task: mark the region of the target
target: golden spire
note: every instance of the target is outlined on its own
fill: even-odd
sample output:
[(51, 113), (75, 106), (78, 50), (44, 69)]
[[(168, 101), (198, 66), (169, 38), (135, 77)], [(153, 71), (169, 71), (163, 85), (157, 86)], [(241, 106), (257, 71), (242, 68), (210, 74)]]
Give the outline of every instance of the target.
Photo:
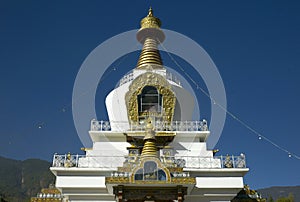
[(161, 24), (161, 21), (153, 15), (153, 11), (151, 7), (150, 8), (147, 16), (141, 20), (141, 27), (137, 34), (137, 40), (144, 45), (138, 61), (136, 68), (141, 69), (148, 68), (150, 65), (150, 68), (157, 69), (163, 68), (162, 65), (163, 65), (161, 57), (158, 48), (157, 49), (158, 44), (163, 42), (165, 38), (165, 36), (163, 32), (160, 28)]
[(155, 132), (154, 133), (152, 122), (150, 117), (149, 117), (147, 122), (148, 122), (146, 126), (146, 133), (144, 139), (144, 145), (143, 147), (141, 156), (144, 157), (157, 157), (157, 149), (156, 145)]

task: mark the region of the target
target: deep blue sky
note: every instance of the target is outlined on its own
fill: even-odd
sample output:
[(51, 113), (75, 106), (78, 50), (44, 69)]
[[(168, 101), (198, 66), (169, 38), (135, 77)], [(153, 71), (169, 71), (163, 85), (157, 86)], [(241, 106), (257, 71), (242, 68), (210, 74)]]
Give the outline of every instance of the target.
[[(163, 22), (163, 28), (173, 30), (192, 38), (206, 50), (217, 66), (225, 84), (229, 110), (258, 131), (278, 144), (299, 155), (300, 94), (299, 90), (300, 82), (300, 3), (296, 1), (203, 1), (179, 2), (171, 1), (113, 1), (94, 1), (0, 1), (0, 8), (0, 122), (0, 155), (16, 159), (39, 158), (51, 161), (53, 153), (79, 153), (82, 146), (74, 127), (71, 108), (73, 85), (78, 71), (83, 61), (92, 50), (108, 38), (126, 31), (139, 28), (139, 20), (145, 16), (151, 4), (155, 13)], [(253, 133), (231, 118), (227, 117), (225, 128), (216, 148), (220, 150), (220, 155), (245, 153), (250, 170), (244, 181), (254, 188), (258, 188), (279, 185), (300, 185), (300, 160), (289, 158), (287, 154), (265, 142), (258, 139)], [(133, 68), (137, 59), (137, 54), (132, 54), (120, 66), (115, 74), (110, 74), (108, 81), (100, 85), (101, 94), (110, 92), (113, 85), (109, 82), (119, 79), (119, 75)], [(209, 99), (199, 93), (201, 108), (201, 118), (210, 118)], [(96, 100), (98, 117), (106, 118), (103, 99), (99, 95)], [(170, 67), (175, 65), (163, 54), (166, 65)]]

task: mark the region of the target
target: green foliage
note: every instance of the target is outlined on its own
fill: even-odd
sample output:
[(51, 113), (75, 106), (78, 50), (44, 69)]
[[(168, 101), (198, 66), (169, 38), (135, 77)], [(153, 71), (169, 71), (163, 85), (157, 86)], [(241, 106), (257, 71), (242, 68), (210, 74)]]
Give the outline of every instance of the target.
[(294, 202), (294, 197), (292, 193), (291, 193), (287, 196), (289, 197), (282, 197), (276, 200), (276, 202)]
[(31, 196), (35, 196), (42, 188), (48, 187), (49, 184), (53, 184), (55, 179), (53, 174), (49, 171), (50, 163), (46, 161), (35, 159), (30, 159), (23, 161), (19, 161), (0, 157), (0, 192), (1, 200), (4, 200), (12, 202), (17, 201), (27, 201)]
[(295, 202), (294, 195), (292, 193), (288, 193), (290, 194), (286, 197), (281, 197), (279, 198), (275, 201), (272, 196), (268, 198), (267, 202)]
[[(275, 187), (271, 187), (263, 189), (258, 190), (258, 191), (263, 197), (267, 197), (269, 200), (271, 199), (270, 197), (271, 195), (274, 202), (277, 202), (278, 199), (283, 200), (287, 199), (288, 200), (296, 202), (299, 202), (300, 200), (300, 186), (273, 186)], [(272, 202), (273, 201), (268, 201), (268, 202)], [(293, 194), (288, 194), (291, 193)]]
[(0, 186), (0, 194), (2, 194), (5, 198), (8, 196), (12, 196), (21, 197), (21, 193), (19, 188), (21, 185), (21, 179), (20, 181), (21, 175), (21, 166), (20, 168), (21, 161), (17, 161), (4, 158), (0, 158), (1, 165), (0, 170), (0, 179), (1, 177)]

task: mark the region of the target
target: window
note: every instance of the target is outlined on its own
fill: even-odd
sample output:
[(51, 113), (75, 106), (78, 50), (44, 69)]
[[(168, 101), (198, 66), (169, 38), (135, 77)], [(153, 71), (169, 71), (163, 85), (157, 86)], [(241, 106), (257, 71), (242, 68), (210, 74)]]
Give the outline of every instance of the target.
[(157, 163), (154, 161), (146, 161), (144, 164), (143, 168), (138, 169), (135, 173), (134, 175), (134, 179), (136, 180), (140, 180), (153, 181), (153, 180), (164, 181), (166, 180), (166, 173), (161, 169), (157, 167)]
[(138, 109), (140, 114), (142, 114), (144, 112), (150, 112), (148, 113), (154, 112), (161, 113), (162, 109), (162, 95), (158, 93), (158, 89), (152, 86), (145, 86), (143, 89), (141, 94), (139, 95), (138, 96)]

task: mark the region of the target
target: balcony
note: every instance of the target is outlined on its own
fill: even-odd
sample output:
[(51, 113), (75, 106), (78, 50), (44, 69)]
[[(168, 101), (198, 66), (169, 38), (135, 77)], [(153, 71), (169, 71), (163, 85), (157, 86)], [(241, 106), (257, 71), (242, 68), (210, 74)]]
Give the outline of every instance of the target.
[[(140, 155), (122, 156), (98, 156), (74, 155), (68, 154), (62, 155), (54, 154), (53, 160), (52, 167), (59, 167), (70, 168), (74, 167), (79, 168), (98, 168), (106, 170), (115, 170), (119, 167), (121, 167), (126, 163), (130, 162), (133, 166), (140, 161)], [(242, 168), (246, 168), (246, 164), (245, 155), (241, 154), (240, 156), (224, 156), (210, 157), (188, 156), (161, 156), (160, 159), (163, 164), (167, 167), (182, 167), (188, 169), (225, 169)]]
[[(132, 71), (131, 71), (120, 79), (118, 87), (119, 86), (121, 86), (133, 80), (134, 79), (134, 75)], [(166, 79), (175, 83), (180, 86), (181, 86), (181, 82), (180, 81), (175, 75), (170, 72), (167, 72), (166, 75)]]
[[(174, 121), (170, 123), (161, 121), (156, 121), (153, 125), (156, 131), (189, 131), (193, 132), (198, 131), (208, 131), (207, 121), (205, 120), (201, 120), (203, 121)], [(145, 131), (146, 124), (131, 123), (125, 122), (103, 121), (92, 120), (90, 130), (93, 131), (120, 131), (118, 132), (127, 131)]]

